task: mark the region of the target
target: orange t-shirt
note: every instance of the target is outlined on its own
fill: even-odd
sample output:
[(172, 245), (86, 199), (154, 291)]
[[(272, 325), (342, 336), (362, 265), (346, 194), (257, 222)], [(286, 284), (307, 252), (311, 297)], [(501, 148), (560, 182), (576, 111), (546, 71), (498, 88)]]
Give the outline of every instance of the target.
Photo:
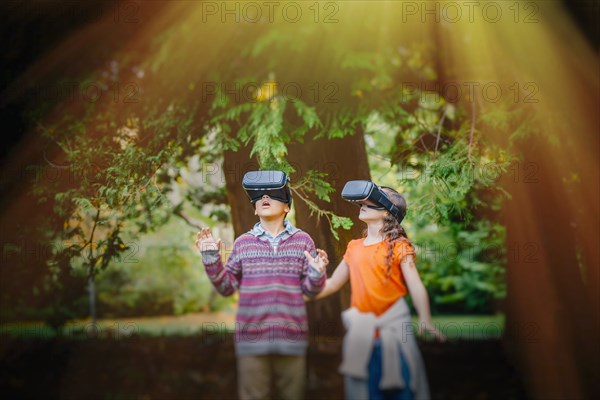
[(410, 254), (415, 255), (413, 245), (406, 239), (397, 240), (394, 245), (390, 276), (388, 278), (386, 261), (388, 250), (387, 243), (383, 241), (369, 245), (364, 245), (364, 238), (350, 241), (347, 248), (344, 258), (349, 268), (351, 288), (351, 306), (355, 307), (362, 312), (372, 312), (377, 316), (381, 315), (401, 297), (407, 295), (407, 287), (400, 267), (400, 263), (403, 257)]

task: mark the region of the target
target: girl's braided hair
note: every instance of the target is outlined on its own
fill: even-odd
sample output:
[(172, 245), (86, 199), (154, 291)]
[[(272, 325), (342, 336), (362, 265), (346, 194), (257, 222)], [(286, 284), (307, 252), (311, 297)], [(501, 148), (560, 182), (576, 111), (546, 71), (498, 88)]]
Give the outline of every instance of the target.
[[(387, 268), (386, 275), (388, 278), (391, 273), (392, 264), (393, 260), (394, 246), (399, 240), (409, 240), (405, 230), (397, 219), (390, 213), (387, 212), (383, 219), (383, 225), (381, 232), (387, 245), (386, 268)], [(404, 197), (395, 190), (388, 187), (382, 186), (381, 188), (388, 196), (392, 203), (398, 207), (401, 211), (403, 216), (405, 215), (407, 206)], [(366, 229), (362, 235), (366, 237)]]

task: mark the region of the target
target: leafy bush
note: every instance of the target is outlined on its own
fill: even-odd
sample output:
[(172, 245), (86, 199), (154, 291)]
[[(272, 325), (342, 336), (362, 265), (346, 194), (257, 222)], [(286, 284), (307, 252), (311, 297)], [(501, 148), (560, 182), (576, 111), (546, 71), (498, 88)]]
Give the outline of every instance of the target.
[(203, 310), (214, 310), (225, 307), (231, 303), (231, 299), (219, 299), (220, 296), (211, 296), (212, 286), (204, 270), (200, 257), (193, 248), (193, 239), (196, 232), (179, 220), (173, 220), (152, 234), (143, 236), (138, 242), (129, 242), (129, 246), (136, 248), (129, 256), (116, 262), (97, 276), (98, 308), (100, 317), (144, 316), (181, 314)]

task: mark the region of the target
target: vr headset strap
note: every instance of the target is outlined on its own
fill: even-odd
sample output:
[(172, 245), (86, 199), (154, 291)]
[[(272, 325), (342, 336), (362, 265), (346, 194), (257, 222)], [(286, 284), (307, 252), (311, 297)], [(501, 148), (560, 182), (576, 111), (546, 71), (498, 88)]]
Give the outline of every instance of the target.
[(386, 196), (382, 195), (378, 201), (381, 205), (385, 207), (400, 223), (403, 218), (401, 212)]

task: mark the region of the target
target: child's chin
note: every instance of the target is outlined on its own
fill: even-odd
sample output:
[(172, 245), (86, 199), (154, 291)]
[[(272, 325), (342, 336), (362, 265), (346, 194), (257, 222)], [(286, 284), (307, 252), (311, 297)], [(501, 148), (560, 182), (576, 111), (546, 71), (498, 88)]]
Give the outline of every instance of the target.
[(275, 211), (269, 210), (258, 214), (259, 217), (272, 218), (276, 218), (282, 216), (284, 216), (285, 213), (280, 213)]
[(366, 223), (370, 222), (368, 221), (372, 221), (376, 220), (376, 217), (370, 216), (366, 213), (362, 214), (363, 213), (359, 214), (358, 219)]

